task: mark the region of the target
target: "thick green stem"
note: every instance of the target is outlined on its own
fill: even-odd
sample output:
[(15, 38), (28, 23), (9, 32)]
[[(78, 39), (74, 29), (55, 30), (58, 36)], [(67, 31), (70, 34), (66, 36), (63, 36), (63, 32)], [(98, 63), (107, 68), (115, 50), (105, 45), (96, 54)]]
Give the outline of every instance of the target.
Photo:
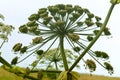
[(68, 66), (66, 57), (64, 49), (64, 36), (61, 35), (60, 38), (60, 50), (63, 61), (63, 64), (66, 71), (68, 70)]
[(8, 66), (8, 67), (12, 68), (11, 64), (8, 63), (5, 59), (0, 56), (0, 62), (4, 65)]
[(94, 44), (100, 36), (105, 28), (107, 24), (113, 9), (115, 5), (116, 4), (112, 4), (109, 10), (104, 22), (102, 26), (101, 27), (100, 31), (99, 32), (96, 36), (87, 47), (83, 52), (73, 64), (70, 68), (69, 71), (71, 71), (78, 63), (84, 56)]

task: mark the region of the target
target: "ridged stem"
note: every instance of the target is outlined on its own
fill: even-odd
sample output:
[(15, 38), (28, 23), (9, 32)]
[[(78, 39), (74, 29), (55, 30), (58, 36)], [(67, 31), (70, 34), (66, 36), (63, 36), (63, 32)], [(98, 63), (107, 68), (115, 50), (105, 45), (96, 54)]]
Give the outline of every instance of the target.
[(0, 56), (0, 62), (4, 65), (8, 66), (8, 67), (12, 68), (12, 65), (5, 60), (5, 59)]
[(84, 56), (94, 44), (100, 36), (104, 30), (107, 24), (113, 9), (115, 5), (116, 4), (112, 4), (109, 9), (108, 13), (103, 24), (104, 25), (102, 25), (100, 30), (96, 36), (90, 43), (87, 47), (77, 59), (70, 68), (69, 71), (73, 71), (72, 70), (78, 63)]
[(68, 70), (68, 65), (65, 53), (64, 48), (64, 36), (62, 34), (60, 37), (60, 52), (63, 60), (63, 64), (66, 71)]

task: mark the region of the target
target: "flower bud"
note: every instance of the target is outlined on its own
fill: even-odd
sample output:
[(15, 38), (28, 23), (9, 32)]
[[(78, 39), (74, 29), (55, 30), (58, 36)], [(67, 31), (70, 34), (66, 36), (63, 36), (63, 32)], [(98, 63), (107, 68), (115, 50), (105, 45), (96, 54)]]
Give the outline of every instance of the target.
[(69, 33), (68, 35), (71, 39), (72, 40), (76, 42), (77, 41), (80, 39), (79, 35), (74, 33)]
[(34, 26), (38, 26), (38, 25), (35, 20), (33, 21), (31, 21), (27, 23), (28, 28), (29, 27)]
[(71, 12), (73, 12), (73, 8), (69, 7), (65, 7), (65, 9), (69, 15)]
[(17, 57), (13, 58), (13, 60), (11, 62), (12, 65), (16, 65), (18, 60), (18, 57)]
[(96, 27), (101, 27), (102, 25), (102, 23), (98, 22), (96, 22), (94, 23), (98, 26)]
[(105, 28), (103, 32), (104, 32), (105, 35), (111, 35), (111, 34), (109, 30), (109, 28)]
[(79, 5), (75, 5), (74, 8), (75, 11), (79, 11), (77, 10), (81, 8)]
[(28, 31), (33, 32), (37, 30), (37, 26), (33, 26), (28, 29), (30, 30)]
[(41, 16), (39, 17), (43, 18), (48, 16), (48, 12), (45, 12), (39, 15)]
[(57, 21), (61, 18), (58, 17), (54, 17), (54, 20)]
[(100, 17), (96, 16), (95, 17), (96, 21), (100, 21), (102, 19)]
[(101, 57), (101, 51), (96, 51), (94, 52), (96, 57)]
[(96, 70), (96, 65), (94, 61), (90, 59), (86, 59), (88, 60), (85, 62), (91, 73), (92, 72)]
[(48, 17), (44, 17), (44, 20), (48, 22), (53, 18), (49, 16)]
[(72, 5), (70, 4), (66, 4), (65, 7), (71, 7), (72, 9)]
[(32, 62), (31, 66), (34, 67), (37, 65), (38, 61), (36, 60)]
[(24, 47), (20, 49), (21, 54), (22, 53), (26, 52), (27, 48), (27, 46), (24, 46)]
[(97, 35), (99, 31), (100, 30), (95, 30), (93, 31), (95, 35)]
[(45, 52), (43, 50), (39, 50), (36, 52), (39, 56), (43, 54)]
[(27, 18), (31, 21), (38, 20), (39, 19), (39, 15), (37, 14), (33, 14), (29, 16), (31, 17)]
[(21, 43), (18, 43), (14, 45), (13, 48), (14, 52), (19, 51), (21, 49), (22, 45)]
[(58, 20), (55, 24), (58, 26), (62, 26), (66, 23), (63, 21), (62, 21)]
[(94, 16), (94, 14), (93, 13), (89, 13), (87, 14), (89, 18), (93, 18)]
[(92, 22), (93, 21), (87, 18), (85, 21), (85, 22), (88, 27), (94, 25), (94, 23)]
[(23, 25), (19, 27), (19, 31), (22, 33), (27, 33), (28, 31), (28, 27), (27, 29), (26, 25)]
[(75, 52), (79, 52), (81, 50), (80, 47), (74, 47), (73, 49)]
[(72, 13), (73, 17), (76, 19), (78, 19), (80, 17), (80, 13)]
[(108, 73), (113, 74), (114, 70), (112, 66), (110, 66), (112, 65), (107, 62), (104, 62), (105, 67), (108, 71)]
[(66, 14), (67, 10), (59, 10), (59, 13), (63, 18)]
[(40, 42), (44, 39), (41, 37), (37, 37), (33, 39), (32, 38), (32, 43), (35, 44), (41, 43)]
[(35, 30), (33, 33), (36, 35), (40, 35), (40, 31), (39, 30)]
[(54, 6), (49, 6), (48, 9), (52, 16), (55, 16), (59, 9), (60, 8), (58, 8)]
[(93, 39), (93, 37), (88, 35), (87, 38), (88, 41), (92, 41)]
[(82, 10), (86, 13), (90, 13), (91, 12), (87, 9), (85, 8)]
[(79, 26), (81, 26), (85, 23), (83, 22), (77, 22), (78, 27)]
[(38, 14), (40, 14), (46, 12), (48, 10), (45, 8), (41, 8), (40, 10), (39, 8)]
[(94, 52), (96, 57), (105, 59), (109, 59), (109, 57), (107, 53), (100, 51), (96, 51)]
[(58, 4), (54, 6), (58, 7), (61, 11), (63, 9), (64, 10), (65, 9), (65, 5), (63, 4)]

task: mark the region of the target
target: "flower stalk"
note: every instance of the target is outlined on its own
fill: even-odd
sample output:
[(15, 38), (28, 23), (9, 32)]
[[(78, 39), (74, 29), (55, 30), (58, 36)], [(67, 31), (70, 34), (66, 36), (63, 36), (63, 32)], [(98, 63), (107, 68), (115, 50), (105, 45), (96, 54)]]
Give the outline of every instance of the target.
[(11, 64), (8, 63), (5, 59), (0, 56), (0, 62), (4, 65), (8, 66), (8, 67), (12, 68)]
[(64, 46), (64, 36), (61, 35), (60, 38), (60, 50), (63, 61), (63, 64), (66, 71), (68, 70), (68, 66), (66, 57), (65, 53), (64, 49), (65, 51)]
[(90, 49), (94, 44), (100, 36), (104, 30), (109, 20), (111, 14), (115, 5), (116, 4), (112, 4), (109, 9), (108, 13), (103, 24), (104, 25), (102, 25), (100, 30), (96, 36), (87, 47), (77, 59), (70, 68), (69, 71), (72, 71), (73, 69), (84, 56)]

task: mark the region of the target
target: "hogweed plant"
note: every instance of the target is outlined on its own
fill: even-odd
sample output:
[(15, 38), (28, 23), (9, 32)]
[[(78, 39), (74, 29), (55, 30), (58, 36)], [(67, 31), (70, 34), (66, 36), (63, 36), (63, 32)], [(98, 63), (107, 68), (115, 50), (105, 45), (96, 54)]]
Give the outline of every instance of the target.
[[(41, 80), (43, 76), (43, 72), (61, 72), (57, 79), (58, 80), (78, 80), (80, 76), (78, 72), (72, 70), (78, 66), (79, 68), (79, 63), (81, 59), (85, 63), (85, 67), (89, 69), (91, 73), (92, 72), (95, 71), (97, 66), (96, 63), (97, 62), (111, 74), (114, 72), (113, 68), (109, 62), (106, 61), (109, 59), (109, 55), (105, 52), (97, 50), (98, 51), (94, 51), (90, 49), (94, 44), (100, 36), (108, 36), (112, 34), (109, 32), (109, 28), (106, 27), (108, 21), (110, 17), (111, 13), (113, 9), (116, 4), (120, 3), (120, 1), (118, 0), (110, 0), (111, 4), (112, 4), (105, 19), (104, 23), (101, 22), (101, 17), (97, 16), (85, 8), (83, 8), (77, 5), (73, 6), (70, 4), (65, 4), (67, 5), (62, 4), (58, 4), (53, 6), (49, 6), (46, 8), (42, 8), (38, 10), (38, 12), (33, 14), (29, 16), (28, 20), (29, 20), (26, 24), (22, 25), (19, 27), (19, 31), (22, 33), (31, 35), (36, 37), (31, 41), (30, 45), (27, 46), (22, 44), (23, 43), (18, 43), (13, 46), (13, 49), (16, 54), (27, 55), (26, 57), (20, 60), (19, 60), (17, 55), (11, 62), (11, 65), (13, 65), (13, 69), (4, 67), (6, 69), (22, 77), (37, 80)], [(14, 66), (25, 60), (32, 55), (37, 55), (37, 56), (36, 60), (32, 63), (30, 64), (31, 68), (26, 67), (26, 70), (21, 70), (17, 68), (19, 67)], [(38, 74), (37, 78), (28, 75), (32, 72), (38, 72)], [(93, 58), (91, 59), (86, 59), (82, 58), (87, 54)], [(34, 71), (38, 68), (39, 69), (45, 69), (47, 70), (42, 70)], [(99, 61), (100, 59), (104, 59), (103, 62)], [(64, 70), (60, 68), (61, 66), (65, 69)], [(44, 67), (40, 66), (43, 65), (47, 67), (42, 68)], [(18, 74), (21, 73), (22, 75)]]
[(1, 48), (3, 47), (4, 43), (8, 42), (8, 38), (11, 34), (12, 30), (13, 32), (14, 27), (11, 25), (7, 25), (2, 22), (3, 21), (4, 21), (5, 18), (4, 17), (1, 13), (0, 16), (0, 18), (2, 21), (0, 21), (0, 61), (1, 63), (6, 65), (10, 67), (12, 66), (10, 65), (9, 64), (5, 59), (4, 61), (4, 57), (3, 59), (1, 55), (2, 53)]

